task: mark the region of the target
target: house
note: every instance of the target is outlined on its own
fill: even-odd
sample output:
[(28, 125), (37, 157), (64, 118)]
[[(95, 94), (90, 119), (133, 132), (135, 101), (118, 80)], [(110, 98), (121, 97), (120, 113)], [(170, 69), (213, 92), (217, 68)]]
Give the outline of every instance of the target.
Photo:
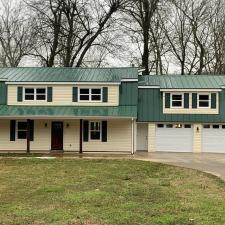
[(225, 153), (225, 76), (199, 75), (175, 75), (167, 76), (163, 75), (161, 76), (140, 76), (138, 88), (138, 102), (137, 133), (138, 137), (137, 142), (137, 148), (151, 152), (157, 151), (180, 152), (198, 152)]
[(140, 150), (151, 152), (157, 151), (174, 152), (206, 152), (225, 153), (225, 76), (196, 75), (182, 76), (178, 75), (162, 76), (151, 75), (147, 76), (138, 75), (138, 68), (0, 68), (0, 152), (20, 152), (43, 153), (52, 151), (67, 152), (116, 152), (133, 153)]
[(138, 79), (138, 72), (136, 68), (97, 69), (89, 68), (0, 68), (0, 152), (47, 152), (54, 150), (68, 152), (102, 152), (113, 151), (133, 153), (135, 148), (135, 127), (137, 115)]

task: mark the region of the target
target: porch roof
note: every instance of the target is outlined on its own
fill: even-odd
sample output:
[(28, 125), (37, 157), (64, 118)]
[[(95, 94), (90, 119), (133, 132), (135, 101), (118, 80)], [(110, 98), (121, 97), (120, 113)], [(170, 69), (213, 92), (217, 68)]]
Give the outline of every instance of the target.
[(3, 117), (1, 118), (10, 117), (8, 118), (17, 117), (21, 117), (25, 118), (27, 117), (31, 118), (36, 117), (43, 117), (41, 118), (50, 117), (86, 117), (125, 117), (132, 118), (130, 117), (136, 118), (137, 116), (137, 107), (135, 106), (126, 106), (104, 107), (99, 107), (101, 106), (93, 107), (59, 106), (16, 106), (0, 105), (0, 118)]

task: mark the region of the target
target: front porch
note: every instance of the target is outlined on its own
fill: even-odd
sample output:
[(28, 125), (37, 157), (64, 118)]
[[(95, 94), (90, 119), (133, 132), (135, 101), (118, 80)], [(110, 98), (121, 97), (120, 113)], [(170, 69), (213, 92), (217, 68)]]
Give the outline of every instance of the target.
[(1, 119), (0, 122), (1, 129), (0, 130), (0, 153), (47, 153), (53, 152), (70, 153), (97, 152), (104, 152), (133, 153), (135, 148), (135, 121), (130, 118), (104, 118), (88, 117), (90, 118), (59, 119), (61, 118), (19, 119)]

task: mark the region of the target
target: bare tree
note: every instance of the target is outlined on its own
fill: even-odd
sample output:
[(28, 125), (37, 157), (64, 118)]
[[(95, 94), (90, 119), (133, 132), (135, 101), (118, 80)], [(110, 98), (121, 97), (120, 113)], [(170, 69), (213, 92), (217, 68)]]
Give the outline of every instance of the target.
[(112, 27), (114, 19), (113, 16), (122, 5), (126, 3), (126, 0), (101, 0), (92, 2), (88, 2), (81, 0), (45, 0), (44, 3), (40, 0), (30, 0), (26, 2), (31, 8), (35, 14), (39, 44), (36, 49), (35, 53), (33, 55), (41, 59), (41, 60), (45, 65), (50, 67), (62, 63), (63, 66), (68, 67), (74, 66), (79, 67), (81, 66), (88, 52), (93, 45), (100, 44), (98, 40), (100, 36), (108, 33)]
[(21, 4), (14, 6), (11, 1), (2, 1), (1, 3), (3, 8), (0, 17), (0, 62), (1, 66), (10, 67), (17, 67), (21, 61), (23, 57), (29, 55), (34, 46), (35, 40), (35, 35), (32, 27), (32, 21), (25, 17), (22, 10), (23, 8)]
[(150, 54), (150, 50), (149, 52), (150, 46), (150, 36), (151, 24), (153, 16), (157, 8), (157, 7), (159, 0), (130, 0), (130, 4), (126, 9), (125, 7), (125, 11), (129, 13), (137, 24), (138, 26), (139, 33), (141, 33), (142, 37), (142, 43), (143, 47), (142, 54), (142, 67), (144, 68), (144, 72), (142, 73), (149, 74), (150, 70), (149, 68)]

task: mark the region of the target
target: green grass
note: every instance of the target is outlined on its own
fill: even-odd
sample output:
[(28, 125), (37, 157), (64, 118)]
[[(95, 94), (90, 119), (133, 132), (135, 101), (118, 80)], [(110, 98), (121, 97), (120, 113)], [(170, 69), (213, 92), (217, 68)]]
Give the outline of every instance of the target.
[(225, 224), (225, 186), (224, 182), (217, 178), (194, 170), (183, 169), (165, 165), (147, 162), (128, 160), (95, 160), (73, 159), (54, 159), (46, 160), (28, 158), (30, 159), (0, 159), (0, 224), (15, 225), (28, 225), (32, 224), (37, 225), (71, 225), (75, 224), (80, 225), (167, 225), (214, 225), (218, 225)]

